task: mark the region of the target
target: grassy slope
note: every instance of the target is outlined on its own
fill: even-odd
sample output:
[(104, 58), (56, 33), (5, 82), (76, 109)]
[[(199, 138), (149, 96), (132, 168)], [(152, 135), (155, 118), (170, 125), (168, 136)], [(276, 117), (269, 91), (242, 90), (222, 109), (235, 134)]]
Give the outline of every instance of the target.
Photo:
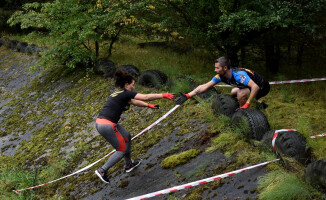
[[(56, 199), (60, 196), (69, 196), (70, 188), (65, 188), (60, 195), (56, 194), (56, 188), (62, 188), (63, 182), (47, 186), (48, 188), (25, 193), (21, 196), (12, 195), (11, 189), (25, 187), (33, 185), (34, 175), (33, 169), (26, 169), (25, 166), (40, 165), (38, 178), (39, 182), (52, 180), (87, 165), (82, 160), (94, 161), (108, 151), (101, 146), (109, 146), (96, 133), (91, 123), (112, 89), (112, 82), (93, 75), (80, 72), (63, 78), (58, 74), (53, 74), (41, 82), (35, 81), (30, 88), (25, 88), (19, 96), (12, 95), (12, 99), (9, 103), (14, 111), (11, 115), (1, 114), (8, 120), (1, 126), (6, 127), (6, 134), (32, 129), (36, 124), (41, 123), (44, 117), (55, 120), (35, 131), (30, 141), (21, 143), (21, 147), (13, 158), (1, 156), (1, 177), (2, 197), (11, 198), (33, 198), (33, 196)], [(325, 94), (326, 86), (324, 82), (273, 86), (270, 94), (263, 99), (270, 105), (265, 112), (273, 129), (284, 128), (294, 128), (307, 137), (321, 133), (326, 130), (326, 124), (322, 122), (326, 112), (325, 106), (326, 98)], [(143, 71), (147, 69), (160, 69), (170, 76), (183, 74), (190, 75), (199, 82), (208, 81), (214, 74), (212, 66), (206, 65), (204, 57), (199, 54), (182, 55), (172, 52), (155, 48), (141, 49), (131, 42), (117, 44), (112, 60), (118, 65), (123, 64), (133, 64)], [(275, 158), (273, 154), (266, 152), (262, 152), (243, 139), (240, 134), (234, 134), (238, 130), (233, 130), (229, 127), (227, 118), (216, 118), (211, 114), (209, 102), (203, 102), (198, 105), (188, 103), (182, 106), (174, 116), (176, 120), (180, 116), (187, 116), (192, 119), (194, 113), (199, 113), (196, 117), (206, 122), (210, 122), (209, 131), (218, 131), (222, 133), (217, 137), (212, 139), (212, 145), (206, 150), (220, 149), (228, 156), (235, 156), (234, 162), (227, 168), (215, 173), (226, 172), (241, 167), (247, 163), (251, 164)], [(271, 186), (277, 182), (286, 186), (289, 180), (300, 184), (295, 190), (298, 194), (294, 194), (291, 198), (303, 193), (310, 194), (309, 198), (318, 198), (318, 192), (302, 182), (302, 171), (287, 172), (278, 165), (274, 164), (268, 167), (273, 171), (285, 173), (289, 178), (282, 181), (277, 179), (277, 175), (267, 178), (261, 186), (262, 198), (271, 191), (277, 190)], [(138, 132), (159, 117), (172, 106), (173, 102), (157, 101), (164, 108), (152, 114), (146, 114), (146, 110), (140, 112), (128, 111), (133, 114), (128, 116), (123, 120), (123, 125)], [(325, 146), (325, 138), (307, 141), (312, 147), (315, 159), (324, 158)], [(134, 150), (136, 154), (143, 152), (160, 138), (162, 133), (158, 132), (157, 136), (144, 145), (134, 145)], [(75, 151), (68, 151), (68, 157), (64, 155), (62, 148), (67, 147), (70, 143), (74, 144)], [(21, 113), (25, 113), (25, 121), (35, 121), (31, 124), (18, 125)], [(68, 87), (56, 91), (56, 86), (62, 82), (70, 83)], [(79, 179), (92, 180), (95, 178), (88, 173)], [(188, 119), (184, 119), (174, 123), (174, 127), (181, 126)], [(138, 86), (138, 91), (143, 93), (154, 92)], [(32, 110), (29, 114), (21, 109), (27, 105)], [(42, 98), (42, 91), (52, 94)], [(42, 160), (42, 153), (51, 152)], [(0, 56), (9, 53), (2, 50)], [(195, 194), (191, 193), (187, 195), (191, 199)], [(222, 89), (223, 92), (229, 92), (229, 89)], [(141, 127), (134, 125), (143, 122)], [(61, 110), (63, 114), (56, 113), (57, 110)], [(16, 175), (16, 173), (23, 171), (22, 175)], [(35, 91), (37, 95), (28, 95)], [(274, 199), (280, 197), (274, 194)], [(141, 117), (148, 118), (140, 121)], [(23, 98), (25, 103), (20, 102)]]

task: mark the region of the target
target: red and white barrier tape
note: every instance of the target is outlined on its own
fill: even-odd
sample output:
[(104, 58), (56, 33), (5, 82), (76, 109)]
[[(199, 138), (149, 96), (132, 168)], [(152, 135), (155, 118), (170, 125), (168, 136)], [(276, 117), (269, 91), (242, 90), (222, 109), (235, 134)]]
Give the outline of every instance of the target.
[(326, 80), (326, 78), (314, 78), (312, 79), (306, 79), (296, 80), (280, 81), (275, 81), (269, 83), (271, 84), (284, 84), (293, 83), (308, 82), (321, 81)]
[[(61, 180), (79, 173), (86, 170), (90, 168), (99, 162), (106, 158), (110, 155), (114, 153), (116, 150), (111, 151), (111, 152), (100, 159), (89, 165), (73, 173), (57, 179), (46, 183), (31, 187), (17, 190), (14, 190), (12, 191), (18, 194), (22, 191), (28, 190), (36, 188), (47, 185), (54, 182)], [(132, 140), (138, 137), (156, 125), (161, 121), (164, 119), (180, 106), (181, 105), (176, 105), (164, 115), (157, 120), (152, 124), (139, 133), (130, 140)]]
[(314, 135), (316, 136), (310, 136), (310, 138), (315, 138), (322, 137), (326, 136), (326, 133), (322, 133), (324, 134)]
[[(295, 83), (308, 82), (321, 81), (326, 80), (326, 78), (315, 78), (311, 79), (307, 79), (295, 80), (279, 81), (275, 81), (269, 82), (270, 85), (279, 84), (284, 84)], [(215, 85), (218, 87), (232, 87), (234, 86), (228, 85)]]
[(275, 132), (272, 139), (272, 145), (275, 152), (278, 153), (276, 151), (275, 142), (277, 137), (280, 132), (295, 131), (297, 130), (294, 129), (282, 129), (278, 130), (275, 130)]
[(276, 159), (274, 160), (262, 163), (252, 166), (248, 167), (238, 170), (223, 174), (200, 180), (174, 187), (158, 191), (151, 193), (128, 199), (126, 200), (140, 200), (147, 199), (153, 197), (159, 196), (165, 194), (171, 193), (176, 191), (186, 189), (192, 187), (210, 182), (217, 180), (219, 180), (223, 178), (232, 176), (239, 173), (258, 167), (266, 165), (272, 162), (278, 161), (280, 159)]

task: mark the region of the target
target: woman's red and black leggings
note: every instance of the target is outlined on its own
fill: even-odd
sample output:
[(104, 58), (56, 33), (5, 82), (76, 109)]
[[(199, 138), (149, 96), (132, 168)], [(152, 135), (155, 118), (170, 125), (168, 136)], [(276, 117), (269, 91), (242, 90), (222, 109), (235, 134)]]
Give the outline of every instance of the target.
[(130, 157), (131, 151), (131, 137), (130, 133), (126, 131), (123, 127), (106, 119), (97, 118), (96, 123), (96, 128), (99, 133), (116, 149), (116, 152), (110, 156), (106, 163), (102, 166), (102, 169), (106, 171), (124, 157), (125, 161), (125, 164), (128, 165), (132, 162)]

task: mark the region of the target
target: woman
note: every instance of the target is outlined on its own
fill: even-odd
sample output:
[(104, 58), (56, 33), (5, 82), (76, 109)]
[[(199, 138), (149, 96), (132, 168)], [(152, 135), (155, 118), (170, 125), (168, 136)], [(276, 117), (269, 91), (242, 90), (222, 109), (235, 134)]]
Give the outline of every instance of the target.
[(96, 128), (99, 133), (117, 150), (107, 161), (103, 166), (95, 171), (96, 175), (105, 183), (109, 183), (109, 179), (106, 175), (107, 170), (110, 168), (124, 157), (125, 161), (125, 172), (130, 172), (131, 171), (140, 164), (140, 161), (132, 161), (130, 157), (131, 149), (131, 134), (118, 124), (117, 124), (123, 111), (129, 110), (130, 103), (136, 106), (143, 107), (148, 107), (154, 109), (158, 109), (160, 105), (146, 103), (143, 101), (149, 101), (164, 98), (170, 99), (170, 100), (174, 98), (174, 94), (169, 93), (157, 94), (142, 94), (134, 92), (135, 84), (135, 79), (130, 75), (122, 71), (117, 71), (115, 75), (115, 85), (118, 89), (110, 95), (107, 101), (104, 106), (101, 110), (97, 119), (96, 120)]

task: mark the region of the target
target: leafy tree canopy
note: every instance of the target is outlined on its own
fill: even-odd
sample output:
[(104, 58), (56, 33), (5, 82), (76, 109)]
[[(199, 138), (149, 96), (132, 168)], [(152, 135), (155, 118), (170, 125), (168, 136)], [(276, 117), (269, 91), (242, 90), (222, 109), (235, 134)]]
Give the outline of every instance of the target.
[(49, 37), (56, 45), (48, 51), (44, 53), (41, 64), (49, 66), (56, 65), (65, 65), (71, 68), (74, 68), (79, 65), (88, 65), (98, 57), (99, 43), (103, 41), (109, 41), (113, 44), (122, 29), (133, 23), (134, 19), (130, 14), (132, 4), (127, 3), (127, 1), (109, 0), (111, 1), (91, 0), (56, 0), (51, 3), (32, 3), (24, 4), (22, 11), (16, 11), (8, 21), (11, 25), (20, 24), (22, 29), (31, 27), (36, 28), (42, 28), (48, 30)]
[(140, 1), (124, 0), (56, 0), (50, 3), (29, 3), (24, 5), (22, 11), (17, 11), (8, 21), (11, 25), (20, 24), (22, 28), (34, 27), (47, 29), (50, 37), (55, 41), (55, 47), (43, 55), (48, 65), (55, 64), (64, 64), (72, 68), (80, 63), (86, 63), (98, 57), (99, 43), (110, 42), (109, 54), (110, 56), (113, 43), (117, 40), (118, 36), (123, 28), (134, 34), (144, 34), (148, 36), (160, 36), (177, 39), (187, 39), (195, 46), (203, 47), (211, 51), (214, 55), (219, 54), (228, 55), (237, 66), (239, 51), (255, 39), (272, 32), (289, 32), (294, 30), (299, 34), (307, 35), (312, 38), (319, 38), (324, 37), (320, 20), (325, 12), (325, 0), (286, 0), (282, 1), (258, 0), (144, 0)]
[(266, 33), (279, 30), (288, 30), (295, 29), (299, 32), (313, 36), (320, 36), (316, 30), (321, 27), (318, 22), (325, 12), (325, 1), (321, 0), (300, 0), (296, 1), (288, 0), (284, 1), (254, 0), (174, 0), (159, 0), (155, 1), (147, 0), (144, 7), (152, 9), (145, 9), (137, 16), (143, 16), (144, 19), (162, 30), (167, 30), (171, 33), (176, 33), (180, 36), (191, 38), (195, 45), (201, 45), (213, 51), (217, 50), (222, 54), (226, 54), (234, 60), (237, 60), (237, 55), (240, 49), (249, 43), (254, 39)]

